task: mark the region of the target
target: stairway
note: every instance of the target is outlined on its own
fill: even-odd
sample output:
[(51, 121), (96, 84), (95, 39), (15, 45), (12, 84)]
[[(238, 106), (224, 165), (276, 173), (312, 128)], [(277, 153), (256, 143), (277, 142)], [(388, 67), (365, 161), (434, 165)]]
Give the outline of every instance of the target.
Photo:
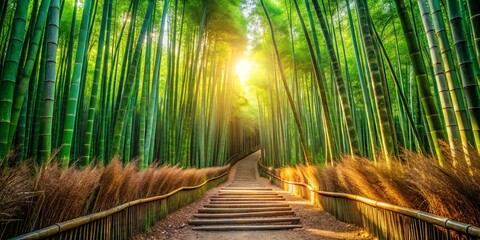
[(289, 204), (285, 202), (285, 198), (270, 188), (264, 186), (257, 182), (255, 178), (255, 166), (251, 166), (248, 162), (240, 162), (233, 181), (229, 186), (221, 188), (217, 195), (212, 196), (209, 203), (203, 205), (203, 208), (199, 209), (197, 214), (194, 214), (194, 218), (187, 223), (192, 226), (192, 230), (214, 231), (237, 231), (260, 230), (278, 230), (298, 228), (303, 226), (299, 224), (300, 220), (295, 214)]

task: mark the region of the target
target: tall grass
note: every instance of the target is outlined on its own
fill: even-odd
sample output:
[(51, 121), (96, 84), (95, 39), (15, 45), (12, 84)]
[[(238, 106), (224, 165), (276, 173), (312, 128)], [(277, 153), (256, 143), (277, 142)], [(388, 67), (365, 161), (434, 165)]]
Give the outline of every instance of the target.
[(200, 184), (209, 178), (216, 176), (228, 171), (228, 167), (216, 167), (200, 169), (183, 169), (177, 166), (160, 166), (153, 164), (143, 171), (139, 171), (135, 161), (125, 166), (119, 160), (115, 160), (105, 167), (90, 166), (82, 169), (76, 168), (62, 169), (59, 165), (54, 163), (40, 167), (29, 166), (25, 165), (9, 169), (0, 174), (0, 239), (24, 233), (38, 229), (57, 223), (95, 212), (102, 211), (133, 200), (165, 194), (183, 186), (191, 186)]
[[(345, 156), (338, 162), (332, 166), (307, 166), (301, 165), (276, 169), (275, 174), (287, 180), (307, 183), (319, 190), (334, 192), (341, 192), (354, 194), (380, 201), (424, 211), (474, 225), (480, 227), (480, 155), (473, 149), (469, 150), (469, 161), (452, 159), (448, 145), (444, 144), (442, 148), (445, 158), (444, 167), (440, 166), (434, 158), (405, 150), (388, 165), (383, 160), (380, 154), (376, 164), (371, 160), (360, 157)], [(461, 148), (456, 156), (462, 156)]]

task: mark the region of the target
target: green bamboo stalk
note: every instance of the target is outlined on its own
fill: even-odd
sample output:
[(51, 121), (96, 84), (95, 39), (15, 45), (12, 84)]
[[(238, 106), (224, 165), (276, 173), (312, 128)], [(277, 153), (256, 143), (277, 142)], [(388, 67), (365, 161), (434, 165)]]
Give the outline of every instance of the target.
[(75, 30), (76, 24), (78, 4), (76, 0), (74, 2), (74, 7), (71, 22), (69, 38), (68, 43), (68, 47), (66, 55), (67, 55), (65, 75), (63, 81), (64, 86), (62, 90), (61, 96), (61, 100), (62, 104), (59, 112), (60, 123), (58, 129), (57, 137), (58, 137), (55, 147), (60, 148), (61, 146), (61, 142), (63, 135), (63, 126), (65, 121), (66, 115), (66, 108), (68, 100), (68, 95), (70, 91), (71, 80), (72, 74), (72, 66), (74, 62), (73, 59), (75, 36)]
[(471, 21), (469, 20), (471, 19), (466, 1), (462, 0), (459, 5), (460, 16), (462, 19), (462, 25), (464, 28), (467, 44), (468, 51), (469, 51), (475, 75), (479, 85), (480, 85), (480, 62), (478, 62), (478, 58), (476, 52), (475, 47), (473, 31), (473, 26), (470, 26)]
[[(56, 83), (56, 88), (54, 105), (53, 120), (54, 118), (52, 129), (52, 138), (51, 149), (57, 149), (59, 144), (60, 134), (60, 126), (62, 123), (62, 117), (61, 111), (63, 104), (63, 93), (65, 85), (66, 79), (65, 75), (66, 75), (67, 60), (67, 56), (68, 50), (64, 50), (66, 51), (61, 51), (60, 57), (59, 69), (57, 70)], [(62, 41), (63, 38), (59, 38), (59, 47), (62, 49), (68, 49), (68, 38)]]
[(27, 123), (28, 97), (28, 93), (24, 102), (24, 106), (22, 107), (22, 111), (19, 120), (17, 135), (16, 139), (17, 139), (16, 145), (20, 145), (18, 156), (18, 160), (22, 161), (27, 158), (26, 157), (27, 145), (25, 139), (26, 141), (27, 131)]
[(380, 131), (380, 140), (382, 143), (382, 152), (388, 164), (390, 160), (391, 155), (395, 153), (395, 144), (392, 137), (391, 128), (392, 123), (390, 121), (386, 105), (386, 95), (389, 94), (384, 92), (384, 82), (379, 68), (380, 64), (377, 57), (378, 53), (374, 45), (377, 42), (375, 42), (371, 33), (371, 28), (366, 3), (362, 0), (356, 0), (357, 6), (358, 17), (360, 21), (360, 27), (367, 59), (368, 67), (376, 104), (378, 118)]
[(260, 0), (263, 9), (269, 25), (272, 41), (274, 48), (277, 62), (282, 82), (284, 86), (285, 91), (287, 95), (289, 105), (291, 109), (294, 116), (295, 124), (300, 137), (300, 139), (302, 150), (303, 159), (306, 164), (310, 164), (312, 159), (310, 151), (304, 136), (303, 128), (302, 128), (299, 115), (293, 102), (293, 99), (287, 84), (286, 79), (282, 65), (274, 33), (272, 24), (263, 0)]
[[(321, 11), (317, 0), (313, 0), (312, 2), (321, 26), (322, 30), (326, 43), (329, 55), (335, 78), (335, 82), (337, 90), (340, 95), (340, 104), (342, 108), (342, 112), (344, 117), (344, 122), (348, 132), (350, 149), (352, 155), (360, 155), (360, 151), (357, 136), (355, 129), (354, 121), (351, 108), (351, 104), (348, 100), (348, 96), (344, 81), (336, 53), (333, 44), (332, 38), (327, 28), (326, 22)], [(303, 20), (300, 15), (300, 11), (296, 2), (296, 0), (294, 0), (301, 21), (304, 28), (304, 34), (306, 35), (308, 47), (311, 49), (311, 45), (308, 35), (308, 33), (304, 25)], [(311, 55), (314, 52), (311, 50)], [(319, 75), (319, 74), (316, 70), (316, 74)]]
[[(473, 134), (471, 128), (469, 114), (466, 109), (466, 104), (464, 98), (464, 94), (459, 83), (457, 72), (455, 65), (454, 59), (446, 31), (441, 9), (440, 6), (440, 2), (435, 0), (429, 0), (430, 9), (435, 30), (441, 53), (447, 81), (456, 117), (460, 132), (462, 143), (467, 142), (470, 144), (474, 144)], [(464, 150), (467, 145), (464, 144)]]
[(468, 50), (466, 38), (457, 1), (447, 0), (447, 6), (449, 19), (451, 27), (452, 38), (456, 52), (456, 55), (459, 67), (460, 76), (461, 78), (466, 101), (470, 117), (473, 135), (477, 150), (480, 151), (480, 97), (478, 83), (475, 77), (473, 66), (471, 59), (470, 53)]
[(8, 138), (11, 121), (12, 108), (14, 97), (14, 92), (22, 49), (23, 44), (25, 37), (25, 31), (29, 2), (29, 0), (17, 0), (16, 4), (17, 6), (15, 10), (14, 20), (12, 24), (12, 29), (9, 42), (1, 77), (0, 88), (0, 160), (2, 160), (7, 154), (9, 150)]
[(477, 63), (480, 63), (480, 2), (475, 0), (467, 0), (470, 17), (471, 25), (473, 30), (474, 42), (476, 49), (477, 59)]
[(46, 49), (47, 47), (45, 39), (46, 37), (44, 34), (41, 41), (42, 50), (38, 52), (39, 56), (37, 57), (40, 61), (38, 72), (33, 71), (32, 77), (30, 81), (34, 81), (37, 87), (34, 92), (35, 96), (34, 112), (33, 121), (33, 129), (32, 134), (33, 136), (31, 140), (32, 143), (30, 153), (30, 157), (34, 158), (40, 165), (41, 162), (39, 156), (40, 126), (42, 107), (44, 100), (44, 96), (46, 81)]
[(152, 85), (152, 94), (149, 104), (148, 109), (148, 113), (146, 127), (145, 153), (148, 158), (148, 162), (151, 162), (153, 159), (153, 149), (152, 147), (155, 140), (155, 135), (153, 130), (155, 121), (157, 114), (156, 114), (158, 106), (158, 90), (160, 74), (161, 62), (163, 50), (163, 40), (166, 21), (167, 12), (168, 8), (169, 0), (164, 0), (163, 7), (160, 30), (157, 42), (157, 48), (155, 56), (156, 56), (154, 68), (153, 80)]
[(143, 77), (141, 98), (139, 114), (140, 114), (139, 119), (140, 123), (139, 128), (139, 140), (138, 153), (138, 157), (139, 169), (145, 169), (148, 165), (148, 158), (145, 154), (145, 146), (146, 118), (147, 104), (148, 90), (150, 83), (150, 64), (151, 54), (152, 40), (150, 34), (147, 37), (147, 45), (145, 57), (144, 77)]
[[(385, 59), (387, 63), (389, 68), (397, 90), (398, 95), (400, 100), (399, 105), (401, 105), (404, 111), (413, 133), (416, 142), (420, 142), (420, 136), (416, 127), (414, 123), (413, 118), (409, 113), (409, 110), (407, 102), (403, 93), (403, 90), (398, 79), (396, 75), (392, 64), (385, 48), (375, 27), (373, 29), (377, 40), (379, 44)], [(419, 148), (419, 152), (425, 152), (424, 146), (420, 145)]]
[[(2, 1), (0, 4), (0, 26), (3, 26), (7, 13), (8, 1)], [(7, 42), (5, 41), (5, 45), (2, 44), (1, 46), (6, 47)], [(2, 74), (1, 69), (0, 71), (0, 77)], [(2, 51), (2, 55), (6, 52)], [(6, 36), (5, 39), (6, 40)]]
[(364, 105), (367, 124), (369, 134), (368, 135), (369, 143), (368, 145), (370, 149), (369, 154), (374, 160), (376, 160), (375, 147), (376, 138), (374, 137), (375, 133), (373, 111), (371, 107), (371, 101), (366, 84), (367, 82), (363, 69), (360, 57), (360, 53), (358, 47), (357, 39), (353, 22), (353, 18), (351, 13), (350, 4), (349, 0), (346, 0), (346, 4), (349, 22), (350, 32), (352, 39), (353, 48), (355, 56), (355, 60), (360, 83), (362, 91), (362, 95), (364, 99)]
[(421, 104), (425, 114), (427, 124), (430, 131), (428, 137), (431, 139), (433, 150), (440, 164), (443, 164), (442, 155), (438, 140), (442, 140), (445, 139), (440, 120), (430, 88), (430, 86), (417, 39), (412, 26), (405, 4), (403, 0), (395, 0), (398, 15), (399, 15), (402, 27), (406, 41), (410, 57), (414, 70), (416, 83)]
[(81, 23), (76, 55), (72, 81), (71, 81), (69, 89), (68, 100), (66, 104), (65, 120), (63, 128), (62, 145), (59, 155), (62, 167), (67, 168), (69, 165), (72, 143), (74, 132), (75, 123), (77, 116), (77, 109), (82, 73), (84, 62), (84, 58), (87, 47), (87, 42), (88, 34), (87, 29), (89, 25), (90, 17), (92, 9), (91, 4), (91, 0), (85, 0)]
[[(405, 92), (405, 88), (402, 63), (401, 58), (399, 43), (395, 21), (393, 21), (392, 24), (394, 33), (395, 41), (396, 60), (397, 62), (397, 70), (399, 77), (399, 88), (404, 92)], [(408, 147), (408, 143), (410, 130), (407, 126), (406, 115), (410, 115), (410, 111), (400, 111), (399, 114), (399, 118), (402, 137), (403, 142), (403, 146)], [(400, 97), (398, 93), (397, 94), (397, 102), (401, 101), (400, 100)], [(408, 106), (408, 101), (407, 103), (407, 108)]]
[(110, 0), (106, 0), (104, 4), (98, 44), (97, 56), (96, 56), (94, 73), (92, 87), (89, 104), (87, 121), (87, 125), (85, 133), (85, 139), (83, 157), (82, 165), (86, 166), (90, 163), (92, 156), (92, 142), (94, 125), (96, 112), (98, 103), (97, 104), (100, 73), (102, 63), (107, 23), (108, 16), (110, 4)]
[[(124, 145), (122, 142), (123, 150), (124, 154), (122, 154), (123, 158), (122, 159), (125, 165), (130, 162), (133, 155), (132, 152), (132, 138), (134, 130), (133, 121), (134, 121), (137, 104), (137, 100), (139, 91), (140, 79), (141, 61), (139, 60), (139, 64), (137, 67), (134, 77), (135, 78), (134, 83), (133, 91), (129, 100), (126, 117), (126, 122), (124, 132)], [(141, 49), (138, 59), (142, 58), (143, 51)]]
[[(111, 97), (115, 99), (113, 109), (112, 117), (112, 121), (116, 120), (119, 109), (119, 105), (123, 91), (125, 83), (125, 75), (128, 74), (129, 67), (128, 64), (131, 63), (133, 51), (134, 51), (134, 37), (136, 32), (135, 29), (137, 18), (139, 0), (133, 0), (132, 3), (132, 14), (128, 33), (126, 46), (124, 49), (124, 54), (120, 71), (120, 75), (119, 79), (115, 78), (115, 85), (113, 86), (118, 86), (117, 90), (117, 94)], [(110, 127), (111, 132), (114, 126), (113, 121)], [(125, 23), (127, 23), (129, 18), (125, 18)], [(117, 47), (120, 47), (120, 39)], [(112, 92), (116, 89), (112, 87)], [(117, 84), (117, 80), (119, 81)]]
[[(418, 5), (422, 16), (422, 20), (427, 37), (430, 50), (430, 55), (435, 75), (436, 82), (440, 96), (440, 103), (442, 107), (443, 117), (444, 118), (447, 131), (447, 135), (452, 154), (455, 154), (457, 147), (455, 141), (460, 139), (460, 133), (456, 119), (450, 94), (449, 93), (448, 85), (444, 70), (442, 64), (440, 54), (435, 36), (433, 25), (431, 20), (429, 11), (425, 1), (418, 0)], [(462, 142), (464, 145), (469, 143), (465, 142)]]
[(317, 31), (314, 23), (313, 16), (308, 0), (305, 0), (305, 4), (309, 20), (310, 26), (312, 32), (312, 36), (314, 44), (317, 63), (320, 72), (320, 76), (322, 79), (322, 84), (324, 84), (323, 88), (325, 89), (325, 76), (323, 71), (321, 57), (320, 46), (317, 35)]
[(60, 10), (60, 0), (52, 0), (50, 4), (48, 20), (46, 31), (46, 73), (45, 77), (44, 102), (42, 110), (40, 132), (40, 137), (41, 137), (39, 153), (41, 163), (47, 160), (51, 157), (52, 143), (52, 125), (54, 108), (56, 81), (56, 74), (57, 62), (56, 64), (59, 32)]
[(32, 33), (31, 39), (29, 43), (28, 51), (25, 64), (22, 70), (21, 78), (18, 82), (15, 87), (15, 92), (13, 102), (11, 120), (9, 129), (8, 144), (10, 146), (13, 140), (16, 130), (17, 125), (24, 99), (28, 89), (29, 83), (32, 77), (32, 73), (36, 59), (39, 57), (39, 46), (42, 40), (43, 32), (46, 22), (48, 9), (50, 5), (50, 0), (43, 0), (40, 5), (34, 29)]
[[(108, 51), (105, 52), (102, 77), (102, 92), (101, 99), (100, 103), (102, 104), (101, 112), (101, 116), (105, 116), (105, 118), (101, 118), (100, 127), (99, 139), (98, 144), (98, 159), (105, 163), (109, 163), (108, 158), (109, 140), (107, 132), (111, 123), (112, 114), (111, 114), (113, 94), (114, 89), (113, 85), (113, 76), (116, 70), (116, 66), (118, 65), (118, 59), (119, 45), (122, 38), (127, 21), (125, 21), (122, 26), (119, 36), (119, 40), (117, 45), (113, 53), (113, 57), (110, 63), (110, 66), (113, 66), (112, 70), (108, 74), (109, 67), (109, 56), (110, 52)], [(108, 15), (107, 24), (107, 36), (110, 36), (112, 23), (112, 6), (110, 6)], [(105, 45), (106, 49), (109, 49), (110, 43), (110, 38), (107, 38)], [(132, 1), (127, 12), (127, 18), (133, 6), (133, 1)], [(112, 5), (112, 1), (109, 1), (109, 4)]]
[(130, 100), (132, 94), (134, 82), (139, 60), (140, 54), (144, 40), (148, 31), (148, 27), (150, 23), (153, 10), (154, 2), (153, 0), (149, 0), (149, 2), (138, 40), (132, 59), (128, 72), (128, 76), (126, 80), (124, 88), (119, 105), (119, 110), (116, 118), (113, 138), (111, 148), (110, 159), (116, 156), (121, 156), (120, 147), (122, 135), (122, 131), (124, 127), (125, 119), (127, 111), (128, 104)]

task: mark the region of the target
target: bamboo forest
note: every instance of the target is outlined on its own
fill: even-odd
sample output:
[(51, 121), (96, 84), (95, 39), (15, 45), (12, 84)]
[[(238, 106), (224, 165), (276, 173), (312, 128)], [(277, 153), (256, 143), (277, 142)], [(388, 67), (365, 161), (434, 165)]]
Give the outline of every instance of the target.
[(480, 239), (480, 1), (476, 0), (0, 0), (0, 239)]

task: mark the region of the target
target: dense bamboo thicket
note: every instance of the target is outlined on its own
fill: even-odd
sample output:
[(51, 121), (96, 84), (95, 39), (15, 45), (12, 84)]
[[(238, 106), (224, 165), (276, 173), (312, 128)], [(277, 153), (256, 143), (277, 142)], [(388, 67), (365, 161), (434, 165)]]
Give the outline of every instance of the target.
[(277, 175), (286, 180), (308, 183), (318, 190), (350, 193), (381, 201), (421, 210), (478, 226), (480, 222), (479, 193), (480, 189), (478, 123), (480, 117), (478, 29), (479, 7), (478, 1), (400, 0), (277, 0), (248, 1), (249, 29), (255, 29), (250, 35), (252, 55), (257, 62), (256, 73), (250, 82), (258, 97), (260, 136), (263, 164), (273, 167)]
[(28, 159), (43, 163), (53, 160), (61, 162), (63, 168), (73, 164), (86, 166), (91, 162), (106, 164), (114, 157), (120, 157), (125, 164), (137, 156), (142, 170), (153, 162), (203, 167), (223, 164), (227, 157), (256, 145), (256, 124), (241, 107), (242, 95), (233, 64), (241, 57), (246, 46), (246, 20), (240, 12), (240, 1), (226, 1), (213, 4), (208, 1), (165, 0), (161, 1), (74, 0), (70, 1), (61, 0), (23, 1), (6, 0), (1, 2), (0, 69), (0, 158), (4, 167), (11, 166)]
[[(476, 1), (398, 0), (371, 1), (367, 0), (278, 0), (249, 1), (247, 14), (250, 28), (251, 54), (258, 64), (251, 82), (258, 96), (260, 134), (264, 163), (275, 166), (294, 165), (298, 163), (313, 164), (332, 163), (342, 155), (363, 156), (376, 161), (377, 153), (381, 153), (380, 158), (388, 163), (403, 149), (433, 156), (440, 165), (446, 164), (444, 158), (453, 161), (453, 166), (460, 162), (470, 163), (469, 146), (479, 151), (478, 124), (480, 116), (478, 31), (478, 7)], [(449, 143), (450, 153), (441, 152), (441, 141)]]

